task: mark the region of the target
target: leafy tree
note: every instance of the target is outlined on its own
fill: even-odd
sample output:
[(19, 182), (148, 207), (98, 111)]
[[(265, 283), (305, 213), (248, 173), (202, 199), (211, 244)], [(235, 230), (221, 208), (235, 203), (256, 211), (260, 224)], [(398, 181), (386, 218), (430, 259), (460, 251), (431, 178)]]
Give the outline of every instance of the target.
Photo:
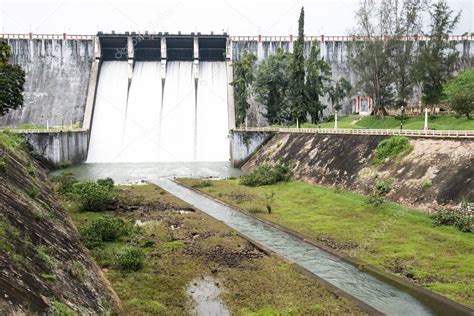
[(388, 44), (389, 48), (390, 60), (394, 67), (392, 69), (392, 76), (395, 89), (396, 98), (395, 107), (406, 106), (413, 94), (413, 90), (416, 83), (416, 79), (413, 73), (414, 65), (416, 60), (415, 47), (415, 42), (411, 40), (405, 40), (409, 37), (413, 37), (420, 33), (421, 29), (420, 13), (423, 8), (423, 0), (403, 0), (400, 6), (399, 1), (395, 1), (391, 11), (389, 22), (391, 26), (391, 36)]
[(330, 101), (334, 109), (338, 111), (342, 108), (342, 104), (341, 103), (349, 94), (352, 88), (351, 84), (346, 79), (342, 78), (330, 85), (327, 90), (327, 91), (329, 98)]
[(422, 102), (427, 105), (432, 105), (439, 104), (441, 100), (443, 84), (452, 77), (452, 75), (457, 66), (458, 58), (458, 53), (455, 48), (455, 42), (448, 41), (448, 36), (452, 33), (459, 21), (460, 17), (460, 12), (455, 15), (444, 0), (439, 0), (430, 6), (430, 18), (431, 22), (430, 26), (431, 30), (429, 34), (430, 38), (420, 50), (416, 66), (416, 74), (422, 88)]
[(311, 116), (312, 122), (317, 122), (319, 118), (319, 114), (324, 108), (319, 98), (324, 95), (327, 83), (330, 81), (331, 73), (331, 67), (324, 59), (320, 57), (320, 50), (316, 41), (314, 41), (312, 45), (310, 53), (306, 62), (306, 93), (307, 101), (306, 99), (307, 110)]
[(351, 47), (351, 53), (349, 60), (352, 68), (358, 79), (358, 87), (372, 98), (374, 114), (384, 117), (387, 113), (385, 108), (393, 103), (394, 95), (392, 80), (393, 67), (390, 60), (388, 52), (389, 48), (388, 43), (382, 38), (390, 33), (389, 24), (386, 19), (390, 11), (389, 1), (376, 2), (371, 0), (363, 0), (357, 14), (358, 20), (357, 35), (362, 37), (362, 40), (358, 40), (353, 43)]
[(305, 71), (304, 48), (304, 8), (302, 7), (298, 23), (298, 38), (294, 45), (293, 53), (291, 61), (289, 91), (291, 115), (293, 120), (299, 119), (300, 122), (304, 122), (307, 110), (305, 102), (307, 98), (305, 88)]
[(0, 41), (0, 117), (11, 111), (19, 107), (23, 104), (23, 95), (22, 95), (24, 88), (25, 74), (19, 65), (13, 65), (8, 63), (8, 61), (12, 55), (11, 50), (7, 43), (3, 41)]
[(254, 80), (254, 71), (255, 65), (257, 58), (255, 55), (245, 51), (243, 54), (242, 59), (238, 61), (234, 61), (233, 63), (234, 81), (230, 84), (234, 86), (234, 97), (236, 116), (236, 122), (238, 126), (244, 123), (247, 113), (248, 109), (250, 105), (248, 101), (251, 93), (251, 86)]
[(450, 80), (444, 85), (443, 92), (444, 96), (443, 101), (447, 103), (456, 112), (461, 115), (466, 115), (467, 118), (470, 119), (470, 114), (474, 112), (474, 68), (471, 68), (461, 73), (456, 77)]
[(289, 71), (289, 66), (291, 57), (289, 53), (284, 52), (282, 49), (278, 49), (276, 55), (270, 56), (260, 64), (256, 73), (255, 84), (256, 100), (265, 106), (266, 110), (266, 118), (270, 124), (280, 124), (282, 120), (289, 119), (288, 115), (286, 115), (288, 106)]

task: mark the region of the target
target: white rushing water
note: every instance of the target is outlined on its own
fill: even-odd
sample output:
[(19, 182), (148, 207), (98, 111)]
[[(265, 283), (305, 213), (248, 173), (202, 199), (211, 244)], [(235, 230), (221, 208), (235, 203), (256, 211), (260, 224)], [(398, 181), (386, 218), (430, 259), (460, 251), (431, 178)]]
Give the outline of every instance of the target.
[[(193, 73), (193, 62), (168, 62), (165, 76), (163, 76), (159, 62), (136, 62), (128, 94), (128, 63), (123, 61), (103, 62), (101, 70), (97, 93), (87, 162), (179, 162), (202, 161), (227, 161), (229, 156), (226, 67), (225, 62), (200, 62), (199, 67), (199, 77), (196, 82)], [(166, 78), (162, 90), (162, 76)]]

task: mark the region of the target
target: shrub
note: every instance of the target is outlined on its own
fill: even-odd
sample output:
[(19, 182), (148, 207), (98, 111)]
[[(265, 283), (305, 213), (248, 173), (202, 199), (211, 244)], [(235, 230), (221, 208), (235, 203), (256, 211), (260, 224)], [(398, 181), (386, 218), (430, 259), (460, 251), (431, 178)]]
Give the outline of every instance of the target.
[(456, 227), (459, 231), (464, 232), (474, 232), (474, 220), (472, 217), (468, 216), (458, 213), (444, 210), (445, 211), (439, 211), (432, 215), (431, 216), (432, 222), (434, 226), (447, 225), (452, 225)]
[(109, 217), (99, 217), (101, 218), (94, 219), (89, 225), (84, 228), (80, 230), (80, 236), (81, 240), (86, 247), (90, 248), (94, 248), (102, 244), (102, 242), (111, 242), (115, 241), (119, 238), (128, 234), (131, 229), (122, 219)]
[(0, 172), (5, 172), (7, 167), (8, 159), (8, 157), (3, 157), (1, 158), (0, 159)]
[(61, 161), (59, 164), (59, 168), (63, 169), (71, 166), (72, 164), (73, 163), (69, 160), (63, 160), (65, 161)]
[(78, 204), (80, 209), (84, 211), (101, 211), (112, 198), (112, 191), (108, 187), (100, 185), (96, 183), (91, 181), (81, 182), (73, 184), (73, 196)]
[(203, 188), (212, 186), (212, 182), (209, 180), (197, 180), (196, 182), (191, 184), (191, 187), (196, 188)]
[(51, 307), (49, 308), (48, 315), (55, 316), (73, 316), (77, 315), (75, 312), (66, 305), (60, 302), (54, 301), (51, 303)]
[(32, 188), (31, 190), (27, 191), (28, 196), (33, 199), (34, 199), (39, 196), (40, 192), (37, 188)]
[(408, 138), (404, 136), (394, 136), (387, 139), (381, 141), (378, 145), (375, 153), (374, 164), (378, 165), (383, 163), (387, 158), (395, 157), (401, 155), (410, 151), (412, 147), (409, 142)]
[(128, 246), (120, 249), (116, 252), (115, 257), (115, 268), (124, 272), (129, 272), (136, 271), (140, 270), (143, 266), (144, 261), (145, 257), (145, 253), (140, 248), (134, 247), (128, 247)]
[(422, 189), (425, 190), (426, 190), (432, 187), (432, 181), (428, 179), (427, 179), (423, 181), (421, 185)]
[(110, 190), (112, 190), (114, 186), (114, 182), (112, 178), (108, 177), (104, 179), (98, 179), (96, 183), (102, 186), (106, 187)]
[(280, 162), (274, 166), (266, 164), (260, 166), (251, 172), (243, 176), (240, 180), (240, 184), (253, 187), (256, 186), (270, 185), (282, 181), (289, 181), (291, 177), (291, 173), (292, 165), (284, 162)]
[(384, 199), (381, 196), (373, 194), (371, 195), (369, 195), (366, 200), (366, 203), (371, 205), (375, 207), (377, 207), (384, 203)]
[(377, 181), (375, 185), (376, 193), (377, 191), (378, 195), (384, 195), (388, 194), (391, 190), (391, 186), (390, 182), (382, 180), (383, 181)]
[(71, 172), (63, 171), (65, 172), (62, 172), (58, 175), (52, 178), (53, 182), (57, 183), (56, 189), (60, 194), (67, 195), (72, 193), (74, 184), (78, 182), (75, 177), (73, 173)]

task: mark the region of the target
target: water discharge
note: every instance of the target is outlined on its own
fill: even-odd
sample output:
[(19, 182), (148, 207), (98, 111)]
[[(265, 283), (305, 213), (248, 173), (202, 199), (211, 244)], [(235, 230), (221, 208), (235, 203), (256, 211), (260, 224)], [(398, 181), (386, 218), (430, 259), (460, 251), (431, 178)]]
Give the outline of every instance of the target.
[(432, 309), (414, 297), (396, 287), (384, 282), (365, 272), (360, 271), (355, 267), (316, 247), (271, 226), (205, 197), (166, 178), (162, 178), (153, 182), (179, 198), (228, 225), (239, 232), (258, 242), (290, 260), (298, 264), (325, 280), (385, 314), (392, 315), (431, 315), (436, 313)]
[(124, 61), (107, 61), (102, 64), (98, 86), (87, 163), (135, 162), (178, 162), (201, 161), (227, 161), (229, 157), (226, 66), (225, 62), (200, 62), (198, 77), (194, 77), (192, 62), (167, 62), (166, 74), (162, 73), (160, 62), (135, 62), (130, 87), (128, 76), (128, 63)]

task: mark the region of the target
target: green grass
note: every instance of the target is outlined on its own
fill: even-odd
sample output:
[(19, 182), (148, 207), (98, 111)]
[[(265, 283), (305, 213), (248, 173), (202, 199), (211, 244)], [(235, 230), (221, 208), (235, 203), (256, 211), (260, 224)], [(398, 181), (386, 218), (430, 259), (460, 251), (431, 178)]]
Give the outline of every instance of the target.
[[(400, 119), (393, 116), (382, 118), (371, 116), (367, 116), (349, 115), (349, 116), (338, 117), (338, 128), (381, 129), (400, 129)], [(428, 125), (430, 129), (439, 130), (474, 130), (474, 119), (467, 119), (466, 117), (444, 116), (434, 116), (429, 118)], [(408, 117), (404, 117), (403, 124), (403, 128), (407, 130), (420, 130), (424, 128), (424, 116), (410, 116)], [(334, 128), (334, 121), (330, 122), (324, 122), (319, 125), (306, 123), (301, 125), (302, 127), (313, 128), (321, 127), (322, 128)]]
[[(142, 227), (142, 232), (134, 237), (122, 238), (115, 242), (105, 242), (101, 247), (92, 250), (92, 255), (102, 268), (122, 302), (124, 315), (188, 315), (192, 305), (186, 290), (187, 286), (197, 278), (210, 275), (219, 283), (222, 289), (221, 297), (233, 315), (250, 315), (256, 311), (259, 316), (261, 310), (269, 310), (281, 312), (274, 315), (286, 315), (288, 311), (296, 311), (300, 314), (362, 314), (360, 310), (352, 304), (341, 298), (337, 298), (313, 280), (296, 271), (291, 264), (278, 258), (263, 255), (257, 258), (242, 260), (237, 267), (228, 265), (219, 261), (228, 256), (217, 256), (211, 260), (204, 254), (215, 249), (224, 248), (233, 252), (238, 252), (251, 245), (221, 223), (200, 212), (182, 214), (166, 209), (172, 205), (180, 208), (189, 206), (159, 188), (152, 185), (118, 187), (118, 200), (129, 205), (147, 205), (146, 210), (131, 212), (78, 212), (73, 202), (62, 201), (78, 227), (83, 227), (93, 220), (102, 216), (115, 216), (131, 223), (138, 219), (148, 223)], [(114, 253), (119, 249), (130, 244), (140, 247), (146, 254), (143, 268), (135, 272), (124, 273), (116, 269), (113, 264)], [(190, 250), (201, 251), (204, 255), (189, 254)], [(179, 225), (177, 230), (170, 225)]]
[[(454, 227), (433, 227), (428, 215), (416, 210), (402, 207), (392, 203), (385, 203), (376, 207), (368, 204), (364, 196), (348, 192), (315, 186), (299, 181), (282, 182), (272, 185), (252, 188), (239, 185), (237, 180), (214, 181), (212, 186), (199, 189), (249, 212), (255, 209), (265, 209), (265, 194), (275, 192), (271, 215), (264, 212), (255, 214), (260, 217), (299, 232), (315, 240), (319, 240), (329, 246), (379, 268), (398, 274), (416, 283), (468, 306), (474, 307), (474, 234), (460, 232)], [(183, 183), (191, 183), (196, 184), (196, 180), (182, 179)]]

